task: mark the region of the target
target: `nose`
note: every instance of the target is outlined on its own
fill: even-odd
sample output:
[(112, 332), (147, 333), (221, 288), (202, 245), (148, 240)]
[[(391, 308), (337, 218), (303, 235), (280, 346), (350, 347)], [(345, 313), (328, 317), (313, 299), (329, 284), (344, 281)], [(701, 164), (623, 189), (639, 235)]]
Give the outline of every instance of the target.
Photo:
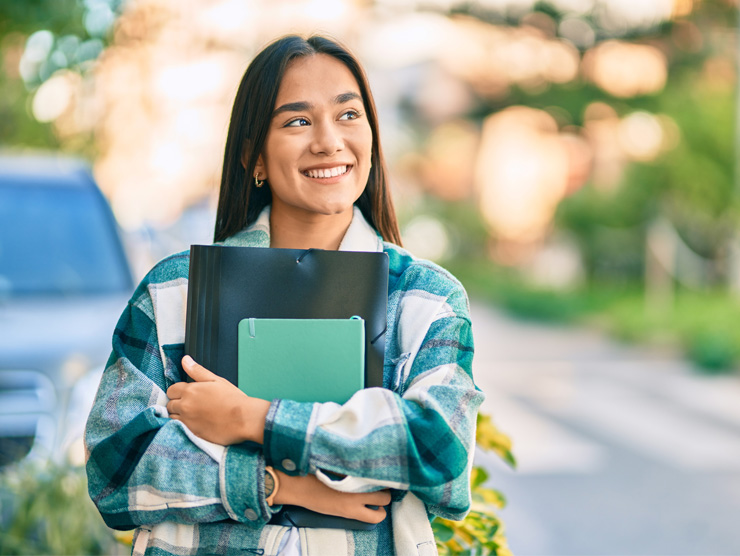
[(327, 122), (319, 122), (314, 125), (314, 134), (311, 145), (311, 153), (318, 154), (331, 155), (344, 148), (344, 140), (341, 131), (332, 120)]

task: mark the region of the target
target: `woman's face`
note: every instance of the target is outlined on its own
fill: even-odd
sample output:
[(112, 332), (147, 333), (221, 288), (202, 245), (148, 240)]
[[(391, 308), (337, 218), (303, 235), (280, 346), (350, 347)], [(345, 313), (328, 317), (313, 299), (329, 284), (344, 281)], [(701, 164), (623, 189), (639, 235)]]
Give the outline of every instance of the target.
[(273, 213), (290, 214), (298, 218), (317, 215), (337, 215), (351, 212), (354, 203), (362, 193), (367, 183), (371, 164), (372, 133), (358, 84), (351, 72), (343, 63), (328, 55), (317, 54), (296, 59), (289, 66), (280, 85), (267, 139), (255, 170), (260, 179), (267, 179), (272, 193)]

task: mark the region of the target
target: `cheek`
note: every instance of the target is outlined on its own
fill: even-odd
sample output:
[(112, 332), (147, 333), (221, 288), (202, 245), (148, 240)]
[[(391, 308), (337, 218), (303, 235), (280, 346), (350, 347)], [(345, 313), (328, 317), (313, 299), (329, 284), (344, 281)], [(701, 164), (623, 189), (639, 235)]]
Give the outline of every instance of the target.
[(293, 179), (296, 179), (295, 171), (294, 167), (284, 162), (277, 161), (273, 161), (272, 166), (268, 168), (269, 175), (272, 178), (270, 183), (274, 187), (281, 187), (289, 189)]
[(368, 124), (365, 129), (364, 140), (368, 148), (368, 150), (371, 150), (372, 146), (373, 138), (373, 134), (372, 130)]
[(274, 138), (271, 142), (268, 136), (268, 140), (263, 151), (268, 173), (274, 177), (280, 175), (284, 176), (290, 174), (298, 155), (296, 152), (296, 146), (284, 138), (281, 141)]
[(360, 134), (356, 137), (354, 142), (356, 150), (363, 155), (367, 163), (369, 164), (371, 160), (372, 156), (372, 131), (368, 128), (364, 133)]

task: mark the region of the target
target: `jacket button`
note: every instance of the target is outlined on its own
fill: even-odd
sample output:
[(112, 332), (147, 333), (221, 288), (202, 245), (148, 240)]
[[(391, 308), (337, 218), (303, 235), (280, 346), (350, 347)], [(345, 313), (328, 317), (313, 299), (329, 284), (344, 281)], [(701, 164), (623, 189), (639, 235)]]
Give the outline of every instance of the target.
[(281, 461), (283, 468), (287, 471), (295, 471), (296, 469), (296, 464), (291, 460), (287, 458)]
[(253, 509), (249, 508), (251, 509), (247, 509), (244, 513), (245, 516), (248, 520), (253, 521), (257, 520), (258, 517), (256, 512)]

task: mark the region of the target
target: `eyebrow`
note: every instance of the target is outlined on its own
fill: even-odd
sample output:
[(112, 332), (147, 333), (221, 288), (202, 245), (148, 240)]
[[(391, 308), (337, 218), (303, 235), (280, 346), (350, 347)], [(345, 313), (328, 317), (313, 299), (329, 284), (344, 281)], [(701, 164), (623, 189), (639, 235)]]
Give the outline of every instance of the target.
[[(314, 106), (310, 103), (305, 101), (300, 101), (298, 102), (286, 103), (275, 109), (272, 114), (273, 118), (284, 112), (298, 112), (311, 110)], [(362, 98), (357, 92), (348, 92), (337, 95), (333, 100), (334, 105), (343, 104), (353, 100), (362, 100)]]

